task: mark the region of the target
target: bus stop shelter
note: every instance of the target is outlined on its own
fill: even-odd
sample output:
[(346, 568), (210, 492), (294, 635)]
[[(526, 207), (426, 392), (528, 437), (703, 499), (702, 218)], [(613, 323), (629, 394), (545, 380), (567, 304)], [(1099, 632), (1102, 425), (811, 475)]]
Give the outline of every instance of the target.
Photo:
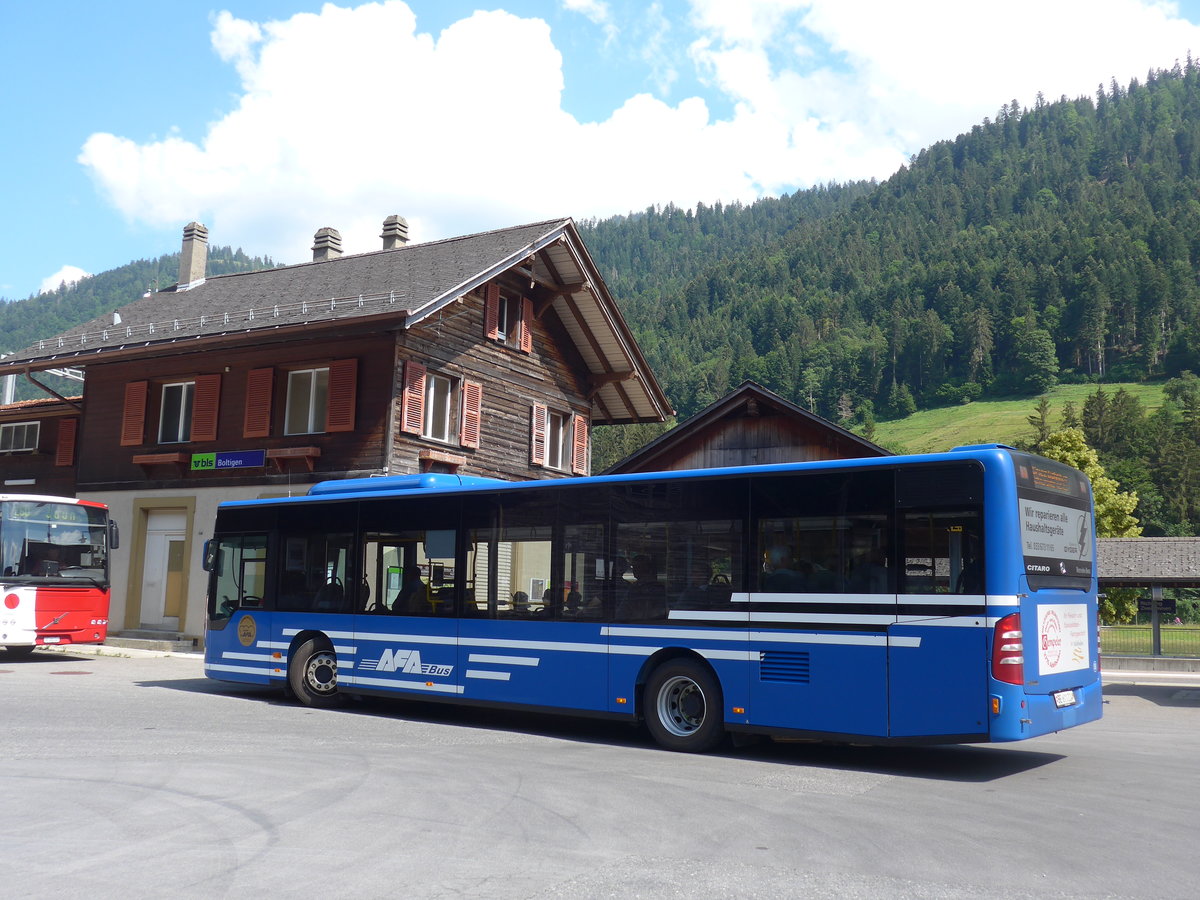
[(1200, 537), (1166, 538), (1140, 538), (1100, 538), (1097, 543), (1099, 589), (1101, 593), (1110, 588), (1137, 588), (1149, 590), (1149, 599), (1138, 607), (1150, 613), (1153, 656), (1161, 655), (1160, 619), (1165, 614), (1174, 615), (1174, 598), (1165, 598), (1164, 589), (1200, 588)]

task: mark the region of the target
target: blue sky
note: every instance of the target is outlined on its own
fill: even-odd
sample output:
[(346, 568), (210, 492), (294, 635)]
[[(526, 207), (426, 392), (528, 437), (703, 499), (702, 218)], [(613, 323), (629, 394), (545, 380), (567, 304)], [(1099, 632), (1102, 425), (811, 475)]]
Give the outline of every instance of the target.
[(178, 250), (184, 224), (195, 219), (209, 226), (211, 241), (292, 263), (309, 258), (313, 233), (324, 225), (340, 229), (348, 253), (376, 249), (383, 218), (401, 213), (418, 242), (559, 216), (602, 217), (671, 202), (681, 206), (774, 196), (824, 182), (887, 176), (924, 145), (962, 132), (1012, 99), (1089, 95), (1115, 77), (1121, 84), (1200, 50), (1200, 0), (972, 0), (501, 0), (474, 3), (457, 0), (325, 4), (300, 0), (230, 0), (218, 6), (192, 0), (115, 0), (107, 4), (64, 0), (54, 4), (6, 3), (0, 38), (0, 123), (0, 297), (18, 300), (65, 279)]

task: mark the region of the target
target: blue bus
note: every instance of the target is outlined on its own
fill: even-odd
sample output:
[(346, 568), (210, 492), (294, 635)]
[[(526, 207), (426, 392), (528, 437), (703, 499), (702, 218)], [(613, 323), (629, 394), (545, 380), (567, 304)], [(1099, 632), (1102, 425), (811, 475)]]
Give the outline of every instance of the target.
[(710, 751), (731, 733), (884, 744), (1016, 741), (1060, 730), (1101, 717), (1093, 504), (1088, 479), (1070, 467), (997, 444), (937, 454), (525, 482), (435, 474), (340, 480), (316, 484), (302, 497), (223, 503), (205, 554), (210, 575), (204, 671), (213, 679), (280, 686), (311, 707), (333, 706), (347, 695), (382, 695), (643, 721), (658, 744), (677, 751)]

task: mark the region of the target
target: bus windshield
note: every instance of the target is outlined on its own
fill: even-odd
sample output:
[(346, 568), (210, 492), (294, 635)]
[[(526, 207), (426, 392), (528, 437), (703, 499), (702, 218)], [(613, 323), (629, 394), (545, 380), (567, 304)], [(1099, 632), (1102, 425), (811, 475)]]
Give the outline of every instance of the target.
[(50, 580), (56, 583), (76, 581), (92, 585), (108, 583), (107, 514), (103, 508), (68, 502), (40, 500), (0, 500), (0, 563), (5, 581), (11, 583)]

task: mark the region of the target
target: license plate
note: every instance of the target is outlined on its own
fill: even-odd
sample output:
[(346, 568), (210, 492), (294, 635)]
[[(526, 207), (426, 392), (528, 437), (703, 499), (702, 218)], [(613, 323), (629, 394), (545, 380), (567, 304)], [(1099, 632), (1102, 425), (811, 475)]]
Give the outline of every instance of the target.
[(1076, 701), (1074, 690), (1066, 690), (1053, 693), (1052, 695), (1057, 708), (1064, 708), (1075, 705)]
[(44, 644), (58, 644), (61, 638), (54, 636), (43, 637)]

